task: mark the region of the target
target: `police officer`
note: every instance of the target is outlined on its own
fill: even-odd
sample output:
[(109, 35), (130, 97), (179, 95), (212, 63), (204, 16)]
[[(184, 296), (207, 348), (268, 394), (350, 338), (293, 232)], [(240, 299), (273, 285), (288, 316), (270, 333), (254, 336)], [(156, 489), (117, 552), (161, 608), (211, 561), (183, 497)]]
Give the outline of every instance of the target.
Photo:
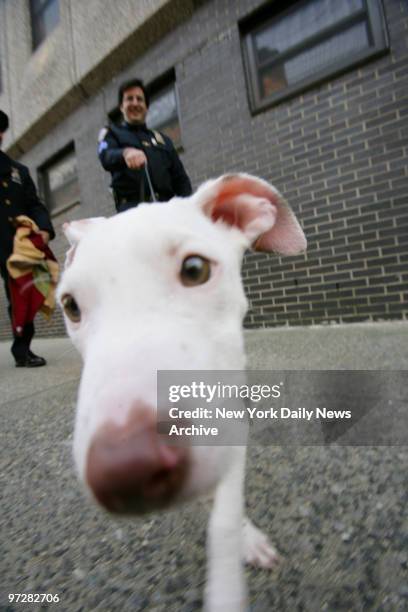
[[(7, 298), (9, 303), (9, 314), (11, 319), (11, 309), (6, 262), (13, 250), (13, 239), (15, 232), (12, 220), (19, 215), (25, 215), (32, 219), (38, 226), (45, 243), (56, 236), (47, 210), (39, 199), (33, 182), (31, 178), (27, 167), (13, 160), (1, 150), (0, 151), (0, 272), (3, 279)], [(34, 334), (34, 323), (25, 325), (21, 336), (15, 335), (11, 350), (17, 367), (37, 367), (46, 365), (45, 359), (34, 354), (30, 349), (30, 344)], [(0, 110), (0, 150), (2, 142), (4, 133), (8, 128), (9, 124), (7, 115)]]
[(117, 213), (137, 206), (140, 202), (167, 201), (174, 196), (189, 196), (192, 192), (191, 184), (188, 176), (170, 138), (157, 131), (147, 129), (145, 120), (149, 104), (149, 98), (142, 81), (136, 78), (123, 83), (119, 88), (118, 100), (123, 119), (121, 126), (111, 125), (102, 129), (99, 135), (98, 155), (103, 167), (112, 174), (112, 186)]

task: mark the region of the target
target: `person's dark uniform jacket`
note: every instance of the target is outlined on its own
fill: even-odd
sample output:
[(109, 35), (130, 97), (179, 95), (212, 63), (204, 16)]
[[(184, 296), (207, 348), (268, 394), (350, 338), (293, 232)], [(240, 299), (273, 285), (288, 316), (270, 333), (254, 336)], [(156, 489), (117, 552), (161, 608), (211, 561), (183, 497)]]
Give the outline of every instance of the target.
[(0, 149), (0, 265), (3, 271), (7, 258), (12, 254), (15, 230), (13, 219), (19, 215), (25, 215), (31, 218), (38, 226), (42, 230), (49, 232), (51, 240), (55, 234), (47, 209), (38, 198), (35, 186), (32, 180), (27, 167), (12, 159)]
[(113, 124), (103, 129), (99, 136), (98, 155), (104, 169), (110, 172), (112, 177), (111, 186), (114, 196), (117, 211), (120, 212), (138, 205), (141, 202), (149, 202), (153, 200), (145, 168), (134, 170), (128, 168), (123, 157), (123, 150), (129, 146), (143, 151), (146, 155), (148, 171), (156, 200), (165, 202), (175, 196), (189, 196), (192, 192), (191, 184), (188, 176), (170, 138), (158, 131), (147, 129), (146, 124), (132, 125), (124, 122), (118, 126)]
[[(18, 162), (13, 160), (0, 149), (0, 272), (5, 284), (6, 294), (9, 300), (8, 276), (6, 262), (13, 250), (13, 240), (15, 232), (13, 221), (18, 215), (25, 215), (31, 218), (41, 230), (46, 231), (50, 234), (50, 239), (54, 238), (55, 234), (47, 209), (41, 202), (38, 197), (35, 186), (32, 180), (27, 167)], [(24, 328), (23, 337), (15, 339), (12, 351), (16, 359), (24, 357), (29, 347), (34, 331), (33, 323)]]

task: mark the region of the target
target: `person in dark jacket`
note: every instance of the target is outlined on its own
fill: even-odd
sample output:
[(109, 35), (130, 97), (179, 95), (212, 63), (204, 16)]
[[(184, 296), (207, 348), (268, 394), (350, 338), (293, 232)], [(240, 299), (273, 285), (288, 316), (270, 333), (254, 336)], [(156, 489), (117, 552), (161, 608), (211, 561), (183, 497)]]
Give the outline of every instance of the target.
[[(6, 263), (13, 250), (13, 240), (15, 232), (14, 219), (20, 215), (25, 215), (31, 218), (40, 229), (41, 236), (46, 244), (55, 236), (54, 230), (47, 210), (38, 197), (35, 186), (32, 180), (27, 167), (18, 162), (13, 160), (1, 150), (3, 136), (9, 125), (8, 116), (0, 109), (0, 273), (3, 279), (9, 306), (9, 315), (12, 316)], [(15, 334), (11, 349), (17, 367), (37, 367), (46, 365), (45, 359), (34, 354), (29, 348), (35, 331), (33, 322), (25, 325), (20, 335)]]
[(150, 100), (142, 81), (133, 79), (124, 83), (119, 87), (118, 100), (123, 117), (123, 121), (119, 126), (111, 124), (101, 130), (98, 140), (98, 155), (104, 169), (110, 172), (112, 177), (111, 186), (113, 191), (117, 212), (122, 212), (137, 205), (142, 202), (167, 201), (175, 196), (189, 196), (192, 192), (191, 182), (187, 174), (170, 138), (160, 132), (147, 129), (145, 121)]

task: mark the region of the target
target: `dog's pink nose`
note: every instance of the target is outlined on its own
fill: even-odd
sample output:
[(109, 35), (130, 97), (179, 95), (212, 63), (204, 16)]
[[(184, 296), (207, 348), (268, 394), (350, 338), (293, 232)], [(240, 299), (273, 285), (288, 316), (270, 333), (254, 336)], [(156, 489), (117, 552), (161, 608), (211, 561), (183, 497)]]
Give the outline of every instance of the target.
[(139, 514), (167, 506), (181, 489), (188, 470), (188, 452), (186, 448), (167, 446), (157, 433), (155, 420), (135, 409), (132, 416), (124, 426), (118, 427), (112, 424), (101, 429), (95, 435), (90, 447), (87, 460), (86, 480), (98, 502), (111, 512)]

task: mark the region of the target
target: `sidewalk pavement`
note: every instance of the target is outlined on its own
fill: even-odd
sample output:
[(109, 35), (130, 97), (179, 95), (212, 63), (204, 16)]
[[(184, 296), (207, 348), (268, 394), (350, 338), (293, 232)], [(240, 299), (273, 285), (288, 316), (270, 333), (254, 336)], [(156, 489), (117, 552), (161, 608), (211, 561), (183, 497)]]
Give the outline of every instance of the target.
[[(8, 593), (58, 593), (60, 602), (46, 607), (55, 611), (188, 612), (201, 609), (205, 562), (204, 545), (208, 503), (200, 500), (178, 510), (133, 521), (115, 520), (92, 506), (77, 483), (72, 462), (72, 435), (75, 403), (81, 365), (79, 356), (66, 338), (34, 340), (33, 351), (47, 358), (48, 366), (36, 369), (15, 368), (6, 342), (0, 343), (0, 414), (1, 418), (0, 483), (2, 502), (0, 521), (0, 610), (38, 610), (36, 605), (8, 604)], [(314, 447), (253, 447), (249, 449), (247, 484), (248, 515), (269, 534), (284, 557), (280, 572), (271, 573), (248, 568), (252, 612), (338, 610), (404, 610), (408, 603), (406, 498), (408, 466), (408, 447), (352, 447), (334, 445)], [(249, 369), (408, 369), (408, 322), (259, 330), (246, 332)], [(406, 386), (400, 391), (406, 397)]]
[[(397, 322), (393, 323), (376, 323), (259, 329), (245, 332), (248, 360), (248, 369), (276, 370), (293, 369), (376, 369), (395, 370), (408, 369), (408, 322)], [(2, 401), (23, 397), (30, 393), (47, 389), (69, 381), (78, 380), (81, 368), (81, 358), (67, 337), (59, 338), (35, 338), (32, 348), (37, 353), (47, 359), (48, 365), (42, 368), (27, 369), (15, 368), (9, 348), (10, 342), (0, 342), (0, 390)]]
[(52, 390), (62, 384), (79, 380), (81, 369), (81, 360), (79, 355), (68, 338), (35, 338), (32, 344), (32, 348), (35, 353), (45, 357), (47, 361), (47, 366), (38, 368), (16, 368), (10, 350), (11, 342), (0, 342), (0, 404), (13, 400), (26, 397), (48, 389)]

